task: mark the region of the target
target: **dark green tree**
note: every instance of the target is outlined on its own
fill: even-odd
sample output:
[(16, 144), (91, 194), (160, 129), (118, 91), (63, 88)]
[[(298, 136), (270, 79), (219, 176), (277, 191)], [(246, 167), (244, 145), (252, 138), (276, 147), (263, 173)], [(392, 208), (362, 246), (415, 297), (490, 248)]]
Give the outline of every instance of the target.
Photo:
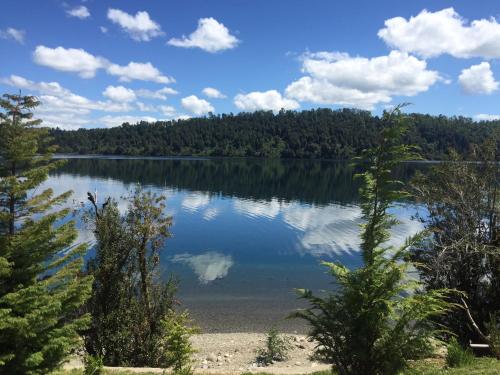
[(457, 336), (462, 345), (468, 345), (469, 341), (478, 342), (487, 341), (488, 326), (493, 314), (500, 316), (500, 191), (499, 187), (500, 167), (496, 139), (492, 138), (480, 146), (475, 146), (471, 153), (475, 158), (473, 163), (466, 162), (455, 152), (451, 152), (450, 160), (436, 165), (426, 175), (418, 174), (412, 182), (418, 202), (425, 207), (425, 214), (421, 218), (426, 227), (432, 235), (429, 241), (423, 246), (418, 246), (412, 249), (412, 257), (416, 262), (426, 286), (429, 290), (444, 288), (453, 288), (463, 292), (465, 297), (456, 299), (465, 309), (454, 310), (441, 317), (440, 321), (448, 326)]
[(296, 312), (294, 316), (305, 319), (311, 326), (310, 337), (318, 342), (317, 354), (333, 365), (339, 374), (391, 375), (396, 374), (404, 368), (408, 359), (429, 353), (431, 346), (430, 340), (436, 329), (429, 318), (442, 314), (450, 307), (444, 300), (448, 292), (440, 289), (422, 293), (415, 293), (422, 285), (407, 275), (411, 265), (407, 260), (409, 247), (423, 239), (423, 234), (418, 234), (409, 239), (400, 249), (389, 246), (390, 228), (398, 222), (388, 211), (395, 202), (407, 197), (399, 181), (394, 181), (392, 171), (397, 164), (418, 158), (415, 148), (401, 143), (401, 138), (406, 129), (405, 119), (398, 108), (384, 115), (384, 126), (375, 146), (363, 152), (358, 161), (365, 172), (357, 176), (363, 180), (360, 192), (362, 199), (361, 205), (364, 221), (361, 227), (361, 250), (364, 263), (360, 269), (350, 270), (341, 264), (325, 263), (337, 283), (336, 290), (325, 297), (314, 296), (310, 290), (300, 290), (300, 296), (310, 302), (310, 308)]
[[(253, 113), (223, 114), (206, 117), (148, 123), (143, 121), (136, 124), (125, 123), (119, 127), (107, 129), (81, 129), (73, 131), (54, 129), (51, 132), (62, 152), (99, 154), (154, 155), (247, 156), (273, 158), (315, 158), (345, 160), (357, 155), (364, 149), (372, 147), (384, 120), (381, 116), (373, 116), (370, 112), (344, 108), (337, 110), (320, 108), (302, 111), (282, 111), (275, 113), (268, 111), (257, 111)], [(478, 123), (469, 118), (409, 114), (412, 121), (405, 136), (405, 142), (418, 145), (424, 157), (430, 159), (443, 159), (449, 148), (455, 148), (460, 154), (467, 155), (472, 144), (478, 144), (489, 138), (494, 131), (500, 129), (500, 121)]]
[(124, 216), (119, 213), (116, 201), (107, 201), (100, 207), (94, 196), (88, 195), (94, 206), (89, 219), (96, 237), (96, 257), (89, 262), (89, 271), (94, 277), (93, 292), (88, 304), (88, 309), (92, 316), (92, 324), (85, 337), (87, 351), (93, 356), (102, 356), (106, 365), (152, 366), (161, 366), (165, 364), (165, 352), (162, 348), (166, 327), (162, 322), (174, 307), (175, 283), (171, 280), (165, 283), (161, 280), (159, 272), (159, 252), (163, 249), (165, 240), (170, 236), (169, 229), (173, 220), (164, 214), (164, 197), (137, 190), (128, 200), (128, 209)]
[(0, 372), (7, 374), (46, 374), (61, 365), (66, 357), (80, 342), (78, 331), (86, 327), (90, 317), (79, 314), (79, 310), (90, 294), (91, 278), (82, 276), (80, 271), (83, 266), (82, 254), (87, 250), (85, 245), (73, 246), (77, 233), (73, 221), (64, 220), (69, 213), (68, 209), (57, 210), (53, 207), (65, 202), (70, 192), (55, 197), (51, 189), (40, 191), (35, 190), (60, 163), (52, 161), (50, 152), (41, 153), (42, 148), (47, 150), (47, 130), (37, 128), (40, 120), (34, 120), (32, 110), (40, 104), (35, 97), (5, 94), (0, 101), (1, 112), (0, 117)]

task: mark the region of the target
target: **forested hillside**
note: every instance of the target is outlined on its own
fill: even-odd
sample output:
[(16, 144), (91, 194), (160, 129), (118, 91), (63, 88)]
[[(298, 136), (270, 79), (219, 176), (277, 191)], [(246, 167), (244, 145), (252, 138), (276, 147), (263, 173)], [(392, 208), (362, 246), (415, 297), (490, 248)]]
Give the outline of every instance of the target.
[[(240, 156), (263, 157), (348, 159), (374, 144), (379, 129), (382, 125), (380, 117), (371, 115), (370, 112), (348, 109), (337, 110), (325, 109), (316, 109), (298, 112), (282, 111), (277, 114), (262, 111), (250, 113), (212, 115), (208, 117), (174, 121), (161, 121), (153, 123), (125, 124), (119, 127), (107, 129), (82, 129), (75, 131), (68, 131), (57, 129), (51, 131), (54, 141), (59, 147), (59, 152), (64, 153), (163, 156), (175, 155), (210, 156)], [(424, 157), (431, 159), (441, 159), (451, 147), (465, 155), (470, 151), (470, 146), (475, 143), (481, 143), (500, 128), (500, 122), (474, 122), (471, 118), (459, 117), (433, 116), (420, 114), (410, 114), (411, 125), (405, 141), (420, 146)]]

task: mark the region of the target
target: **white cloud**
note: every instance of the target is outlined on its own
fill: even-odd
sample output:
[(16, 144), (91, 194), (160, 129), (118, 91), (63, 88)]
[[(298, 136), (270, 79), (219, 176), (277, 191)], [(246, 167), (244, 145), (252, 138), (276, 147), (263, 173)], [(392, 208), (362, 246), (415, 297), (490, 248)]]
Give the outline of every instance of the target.
[(102, 26), (100, 26), (100, 31), (104, 34), (105, 34), (109, 31), (108, 30), (106, 27)]
[(136, 104), (138, 108), (141, 112), (156, 112), (157, 110), (157, 109), (154, 105), (148, 104), (141, 102), (137, 101)]
[(478, 114), (474, 116), (474, 119), (477, 121), (495, 121), (500, 120), (500, 115), (498, 114)]
[(30, 92), (37, 92), (42, 105), (35, 110), (35, 116), (43, 120), (43, 125), (71, 129), (93, 123), (88, 116), (92, 111), (111, 112), (127, 112), (132, 109), (129, 103), (124, 102), (102, 101), (94, 101), (82, 96), (78, 95), (63, 87), (58, 82), (35, 82), (20, 76), (12, 75), (10, 77), (1, 79), (0, 82)]
[(117, 24), (126, 32), (130, 35), (131, 38), (137, 41), (149, 41), (153, 38), (158, 36), (163, 35), (160, 25), (151, 19), (146, 11), (137, 12), (135, 16), (129, 14), (119, 9), (108, 9), (107, 18)]
[(257, 91), (246, 94), (239, 94), (234, 97), (234, 104), (240, 109), (246, 111), (267, 110), (271, 110), (276, 112), (282, 109), (291, 110), (299, 108), (299, 103), (292, 99), (284, 98), (277, 90), (268, 90), (270, 91), (261, 92)]
[(227, 276), (229, 269), (233, 266), (234, 262), (231, 256), (216, 252), (208, 252), (198, 255), (192, 255), (188, 253), (175, 255), (171, 260), (175, 263), (183, 263), (188, 265), (193, 269), (199, 280), (203, 284), (207, 284), (217, 279), (223, 278)]
[(459, 76), (459, 82), (464, 92), (468, 94), (490, 94), (498, 89), (499, 83), (495, 79), (491, 70), (489, 62), (483, 62), (481, 63), (462, 70)]
[(76, 73), (83, 78), (93, 78), (99, 69), (105, 69), (108, 74), (118, 76), (120, 81), (127, 82), (134, 80), (150, 81), (160, 83), (170, 83), (176, 81), (171, 77), (165, 76), (154, 66), (149, 62), (144, 63), (136, 62), (130, 62), (124, 66), (112, 63), (102, 57), (93, 55), (82, 49), (65, 48), (60, 46), (55, 48), (51, 48), (41, 45), (36, 47), (33, 55), (36, 63), (57, 70)]
[(136, 99), (136, 95), (132, 89), (127, 88), (123, 86), (108, 86), (103, 93), (103, 95), (114, 101), (119, 101), (128, 102), (132, 101)]
[(385, 28), (379, 30), (378, 35), (390, 46), (408, 52), (415, 53), (424, 57), (434, 57), (444, 54), (448, 54), (458, 58), (480, 57), (485, 58), (500, 58), (500, 25), (495, 18), (474, 20), (469, 25), (452, 7), (435, 12), (423, 11), (408, 20), (402, 17), (391, 18), (385, 21)]
[(0, 39), (8, 39), (13, 40), (21, 44), (24, 44), (25, 34), (26, 34), (24, 30), (15, 29), (15, 28), (10, 27), (4, 30), (0, 30)]
[(164, 88), (157, 90), (154, 91), (146, 89), (142, 89), (136, 90), (136, 95), (142, 97), (152, 99), (156, 99), (165, 100), (167, 99), (167, 95), (174, 95), (178, 94), (178, 92), (172, 88), (168, 87), (164, 87)]
[(210, 87), (207, 87), (202, 90), (203, 94), (210, 98), (222, 99), (227, 97), (223, 94), (218, 90), (214, 88)]
[(237, 46), (240, 41), (234, 36), (230, 34), (229, 30), (221, 23), (211, 17), (209, 18), (203, 18), (199, 19), (197, 29), (187, 37), (183, 36), (181, 39), (173, 38), (168, 41), (168, 44), (179, 47), (188, 48), (194, 48), (196, 47), (211, 53), (234, 48)]
[(181, 99), (181, 103), (184, 108), (189, 111), (195, 115), (200, 116), (208, 113), (209, 112), (214, 112), (214, 108), (207, 100), (201, 99), (194, 95), (192, 95)]
[(159, 121), (155, 118), (150, 116), (134, 116), (130, 115), (118, 116), (113, 116), (107, 115), (98, 119), (99, 123), (107, 127), (113, 127), (120, 126), (126, 122), (130, 124), (135, 124), (142, 121), (151, 122)]
[(112, 75), (118, 76), (120, 81), (127, 82), (133, 80), (137, 80), (150, 81), (160, 83), (169, 83), (174, 81), (173, 78), (162, 75), (160, 71), (149, 62), (145, 63), (130, 62), (127, 66), (122, 66), (115, 64), (108, 65), (107, 72)]
[(176, 115), (176, 110), (173, 106), (165, 105), (160, 105), (159, 108), (160, 111), (166, 116), (170, 118), (175, 117)]
[(59, 71), (78, 73), (81, 78), (93, 78), (98, 70), (106, 67), (108, 64), (107, 60), (101, 57), (97, 57), (89, 53), (82, 49), (66, 48), (61, 47), (51, 48), (41, 45), (36, 47), (34, 54), (34, 59), (37, 64), (49, 67)]
[(409, 55), (405, 52), (391, 51), (389, 55), (370, 58), (360, 57), (352, 57), (344, 53), (332, 53), (328, 52), (310, 53), (304, 55), (302, 70), (307, 75), (290, 84), (286, 90), (287, 97), (302, 101), (310, 102), (318, 104), (343, 105), (366, 109), (371, 109), (377, 104), (390, 102), (394, 95), (412, 96), (425, 91), (432, 85), (441, 79), (438, 72), (427, 69), (426, 62)]
[(82, 5), (68, 10), (66, 12), (69, 16), (78, 18), (83, 20), (89, 17), (90, 17), (90, 13), (87, 7)]

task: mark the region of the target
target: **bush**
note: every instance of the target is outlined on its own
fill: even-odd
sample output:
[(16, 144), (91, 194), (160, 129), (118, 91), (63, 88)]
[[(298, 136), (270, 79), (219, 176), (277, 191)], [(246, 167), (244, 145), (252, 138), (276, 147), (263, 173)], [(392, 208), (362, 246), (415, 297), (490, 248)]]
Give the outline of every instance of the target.
[(474, 355), (470, 349), (468, 348), (464, 350), (458, 342), (455, 337), (453, 337), (447, 347), (448, 350), (446, 358), (446, 362), (449, 367), (462, 367), (467, 366), (473, 363), (474, 359)]
[(86, 219), (89, 225), (94, 231), (96, 242), (95, 248), (96, 256), (88, 261), (88, 272), (94, 276), (92, 295), (87, 304), (87, 310), (92, 316), (91, 326), (85, 333), (85, 346), (88, 353), (102, 356), (105, 365), (114, 366), (160, 367), (164, 366), (162, 346), (165, 334), (161, 322), (174, 305), (174, 295), (176, 291), (176, 283), (172, 278), (166, 282), (162, 280), (159, 259), (166, 240), (170, 235), (169, 229), (173, 219), (164, 215), (165, 205), (164, 198), (138, 188), (132, 196), (128, 198), (128, 210), (123, 216), (120, 212), (116, 201), (106, 200), (102, 207), (98, 207), (94, 196), (89, 193), (89, 199), (93, 205), (93, 209)]
[(409, 276), (409, 271), (413, 265), (408, 261), (409, 249), (426, 238), (426, 233), (419, 233), (407, 240), (403, 246), (397, 248), (390, 245), (391, 229), (398, 221), (388, 212), (396, 201), (405, 201), (409, 195), (403, 191), (402, 182), (394, 181), (392, 170), (400, 163), (418, 158), (413, 147), (401, 143), (406, 128), (399, 107), (384, 116), (384, 126), (375, 147), (362, 153), (359, 165), (366, 171), (359, 175), (363, 182), (360, 192), (362, 201), (361, 205), (364, 222), (361, 226), (361, 249), (363, 266), (352, 271), (343, 264), (324, 262), (336, 282), (335, 289), (325, 296), (316, 296), (309, 290), (299, 290), (300, 296), (309, 302), (310, 307), (296, 312), (293, 316), (305, 319), (312, 326), (309, 336), (318, 343), (316, 355), (332, 364), (341, 375), (386, 375), (397, 374), (407, 367), (408, 360), (428, 355), (432, 350), (431, 340), (437, 333), (438, 329), (432, 320), (452, 307), (445, 300), (451, 291), (441, 289), (421, 291), (422, 284)]
[(191, 361), (191, 356), (195, 351), (190, 341), (190, 337), (194, 334), (199, 332), (199, 329), (190, 325), (191, 321), (187, 311), (179, 314), (173, 311), (170, 311), (162, 322), (163, 328), (165, 332), (164, 341), (164, 350), (165, 362), (167, 366), (173, 368), (174, 374), (179, 375), (185, 375), (192, 374)]
[(99, 356), (95, 356), (88, 354), (86, 354), (84, 358), (84, 375), (99, 375), (103, 373), (103, 357), (98, 355)]
[(269, 330), (267, 336), (266, 347), (258, 350), (257, 355), (257, 362), (265, 365), (269, 365), (275, 361), (283, 361), (288, 359), (288, 352), (291, 348), (290, 337), (283, 335), (279, 335), (278, 331), (274, 327)]

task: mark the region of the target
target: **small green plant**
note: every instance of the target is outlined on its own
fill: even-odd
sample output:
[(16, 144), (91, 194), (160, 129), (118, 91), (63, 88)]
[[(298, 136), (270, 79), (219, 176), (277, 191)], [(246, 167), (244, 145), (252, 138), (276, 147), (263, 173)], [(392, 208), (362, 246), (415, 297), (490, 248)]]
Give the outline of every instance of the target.
[(191, 343), (190, 339), (192, 335), (199, 332), (199, 328), (191, 325), (191, 320), (187, 311), (181, 313), (177, 313), (171, 310), (162, 322), (165, 333), (164, 338), (164, 349), (165, 361), (168, 366), (172, 368), (175, 375), (188, 375), (193, 373), (191, 366), (191, 355), (196, 352)]
[(455, 337), (453, 337), (447, 347), (448, 350), (446, 358), (446, 362), (449, 367), (462, 367), (467, 366), (473, 363), (474, 359), (474, 355), (469, 348), (465, 349), (459, 344)]
[(99, 355), (94, 355), (86, 354), (84, 357), (84, 375), (99, 375), (103, 373), (103, 357)]
[(284, 335), (280, 335), (274, 327), (269, 330), (267, 334), (266, 347), (262, 348), (257, 351), (257, 362), (267, 366), (275, 361), (283, 361), (288, 359), (288, 352), (291, 348), (290, 337)]

